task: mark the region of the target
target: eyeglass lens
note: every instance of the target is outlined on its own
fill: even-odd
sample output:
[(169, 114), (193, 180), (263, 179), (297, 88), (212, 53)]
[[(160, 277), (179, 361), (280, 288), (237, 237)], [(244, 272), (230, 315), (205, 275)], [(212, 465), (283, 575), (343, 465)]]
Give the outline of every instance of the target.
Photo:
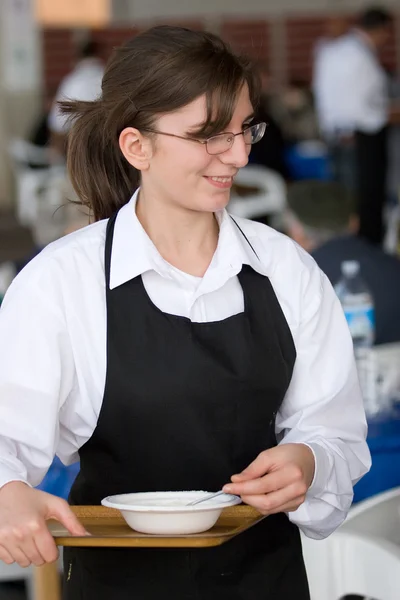
[[(222, 153), (230, 149), (234, 142), (235, 135), (229, 133), (224, 134), (219, 134), (208, 139), (207, 142), (207, 150), (209, 154), (217, 154)], [(245, 143), (250, 145), (258, 142), (263, 137), (265, 130), (265, 123), (260, 123), (247, 128), (243, 133)]]

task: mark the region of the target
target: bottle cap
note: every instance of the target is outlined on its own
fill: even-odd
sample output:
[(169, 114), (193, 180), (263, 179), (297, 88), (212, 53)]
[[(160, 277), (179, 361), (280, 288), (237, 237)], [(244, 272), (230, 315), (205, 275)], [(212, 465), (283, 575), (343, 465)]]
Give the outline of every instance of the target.
[(352, 260), (350, 261), (343, 261), (341, 265), (341, 270), (344, 276), (349, 277), (354, 277), (358, 274), (360, 269), (360, 265), (358, 261)]

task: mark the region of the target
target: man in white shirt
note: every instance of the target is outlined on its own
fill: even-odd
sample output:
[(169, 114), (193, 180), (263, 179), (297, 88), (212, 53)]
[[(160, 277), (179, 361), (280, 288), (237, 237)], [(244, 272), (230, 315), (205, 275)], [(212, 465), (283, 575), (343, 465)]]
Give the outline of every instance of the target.
[(69, 129), (67, 117), (61, 113), (57, 103), (61, 100), (75, 100), (92, 101), (101, 95), (101, 86), (104, 70), (104, 65), (99, 56), (99, 47), (95, 42), (90, 41), (83, 46), (80, 52), (80, 58), (74, 68), (61, 82), (57, 91), (48, 119), (48, 125), (51, 132), (52, 146), (63, 153), (65, 145), (66, 135)]
[(387, 163), (387, 126), (392, 119), (389, 103), (388, 84), (386, 74), (378, 59), (378, 53), (388, 40), (392, 18), (390, 14), (382, 9), (369, 9), (362, 14), (356, 28), (350, 33), (329, 44), (319, 53), (314, 72), (314, 90), (321, 131), (329, 144), (336, 178), (348, 187), (356, 190), (358, 195), (360, 223), (360, 234), (374, 243), (381, 243), (383, 235), (382, 211), (385, 200), (385, 194)]

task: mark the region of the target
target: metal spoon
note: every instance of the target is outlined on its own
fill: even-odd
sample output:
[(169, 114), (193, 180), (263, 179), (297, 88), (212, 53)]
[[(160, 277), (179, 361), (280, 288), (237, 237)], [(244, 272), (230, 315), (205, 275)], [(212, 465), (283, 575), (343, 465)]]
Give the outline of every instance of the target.
[(194, 501), (189, 502), (187, 505), (188, 506), (193, 506), (206, 501), (209, 500), (224, 494), (226, 493), (221, 490), (217, 492), (209, 494), (201, 498)]

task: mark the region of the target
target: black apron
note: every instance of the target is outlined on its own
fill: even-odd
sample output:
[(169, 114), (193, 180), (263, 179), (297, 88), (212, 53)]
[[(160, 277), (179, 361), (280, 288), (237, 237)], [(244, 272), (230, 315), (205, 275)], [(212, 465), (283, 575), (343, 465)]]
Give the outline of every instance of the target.
[[(71, 490), (70, 503), (74, 505), (99, 505), (104, 496), (134, 492), (178, 490), (217, 490), (230, 480), (231, 475), (242, 471), (262, 451), (275, 445), (275, 416), (283, 400), (291, 379), (296, 353), (290, 331), (268, 278), (245, 266), (238, 276), (244, 293), (245, 312), (216, 322), (196, 323), (187, 318), (164, 313), (152, 303), (139, 276), (111, 290), (108, 285), (115, 216), (108, 222), (105, 251), (107, 318), (107, 370), (104, 397), (97, 425), (92, 436), (80, 450), (80, 472)], [(266, 518), (252, 528), (222, 546), (205, 549), (107, 549), (64, 548), (64, 600), (71, 600), (229, 600), (310, 600), (298, 529), (283, 513)]]

